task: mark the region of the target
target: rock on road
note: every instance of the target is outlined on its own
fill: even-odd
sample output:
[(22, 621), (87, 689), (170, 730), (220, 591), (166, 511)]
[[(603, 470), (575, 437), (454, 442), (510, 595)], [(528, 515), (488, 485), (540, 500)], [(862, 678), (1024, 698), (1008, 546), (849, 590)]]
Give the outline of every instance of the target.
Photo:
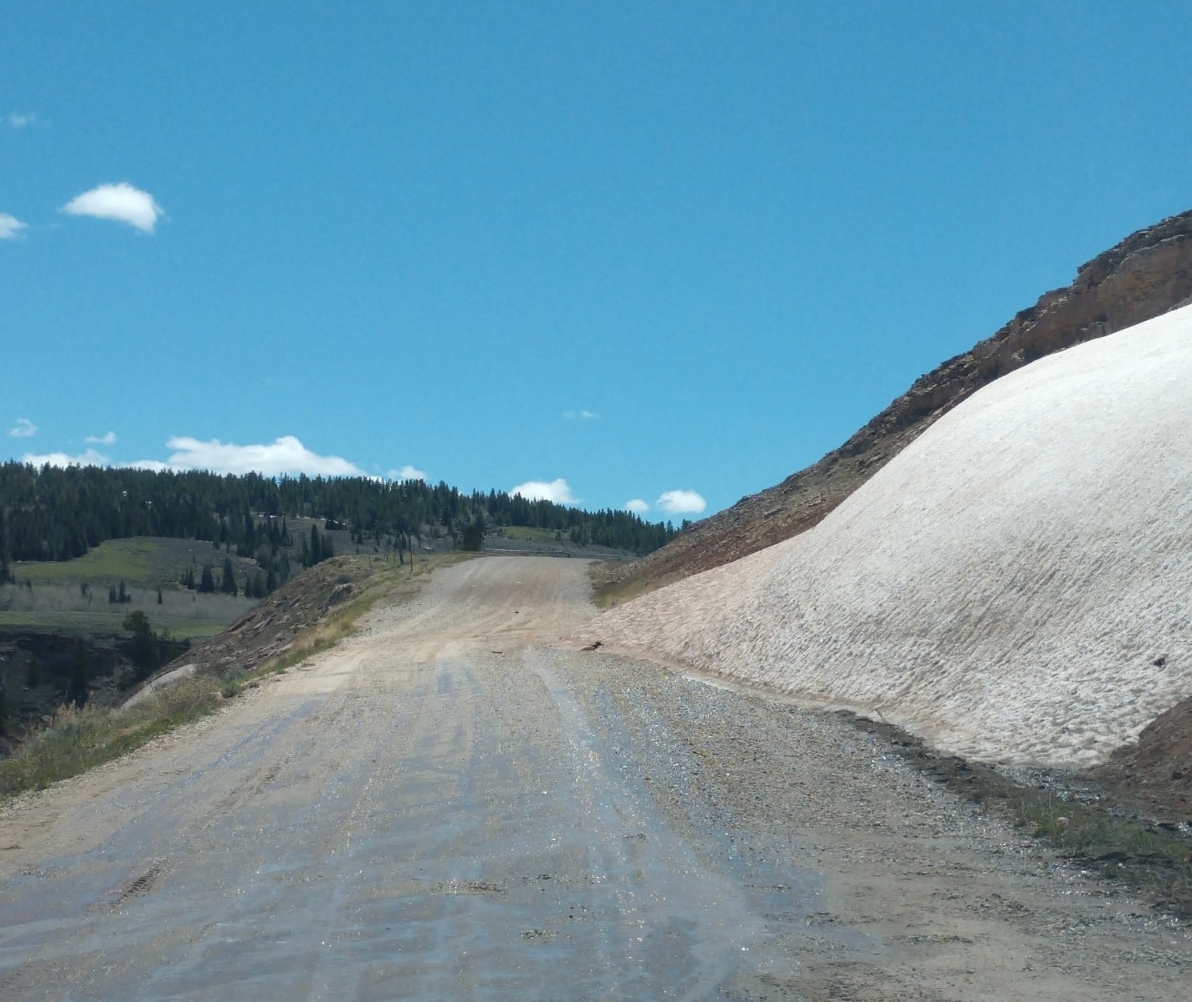
[(1188, 936), (1101, 882), (1091, 882), (996, 822), (980, 816), (886, 754), (880, 742), (828, 716), (711, 686), (645, 662), (550, 646), (593, 615), (581, 561), (483, 558), (438, 571), (414, 600), (376, 609), (354, 638), (120, 762), (6, 805), (0, 812), (0, 998), (237, 1000), (390, 999), (1137, 999), (1182, 997), (1192, 955)]

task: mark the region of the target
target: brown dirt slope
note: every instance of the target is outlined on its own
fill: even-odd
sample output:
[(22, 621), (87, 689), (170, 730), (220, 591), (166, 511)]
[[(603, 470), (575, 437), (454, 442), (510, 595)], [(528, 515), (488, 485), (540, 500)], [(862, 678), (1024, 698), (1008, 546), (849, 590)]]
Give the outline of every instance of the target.
[(1102, 337), (1167, 312), (1192, 300), (1192, 214), (1191, 210), (1137, 232), (1081, 267), (1070, 287), (1049, 292), (990, 337), (923, 376), (839, 448), (780, 483), (698, 523), (666, 547), (628, 565), (606, 565), (599, 573), (598, 586), (618, 585), (643, 591), (732, 561), (810, 529), (932, 423), (978, 389), (1035, 360), (1080, 343)]
[(150, 682), (177, 669), (183, 664), (194, 664), (199, 673), (223, 675), (230, 671), (252, 669), (303, 646), (303, 642), (335, 606), (358, 596), (374, 573), (367, 560), (359, 557), (339, 556), (318, 564), (296, 576), (219, 635), (193, 647), (185, 654), (164, 667)]
[(1106, 763), (1094, 772), (1094, 776), (1112, 790), (1118, 799), (1131, 803), (1146, 812), (1181, 821), (1192, 828), (1192, 698), (1177, 704), (1157, 718), (1143, 730), (1137, 743), (1123, 747)]

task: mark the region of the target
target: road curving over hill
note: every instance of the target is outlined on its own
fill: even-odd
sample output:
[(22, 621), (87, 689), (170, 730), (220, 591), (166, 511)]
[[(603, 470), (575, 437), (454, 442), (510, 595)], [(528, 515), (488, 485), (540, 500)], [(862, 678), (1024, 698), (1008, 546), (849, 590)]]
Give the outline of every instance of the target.
[(377, 608), (356, 637), (128, 758), (0, 808), (0, 998), (237, 1000), (392, 999), (1129, 999), (1179, 997), (1192, 970), (1189, 936), (1103, 882), (1091, 882), (1028, 840), (977, 814), (906, 766), (881, 741), (830, 717), (701, 683), (647, 662), (550, 646), (593, 614), (580, 561), (489, 557), (439, 571), (413, 601)]

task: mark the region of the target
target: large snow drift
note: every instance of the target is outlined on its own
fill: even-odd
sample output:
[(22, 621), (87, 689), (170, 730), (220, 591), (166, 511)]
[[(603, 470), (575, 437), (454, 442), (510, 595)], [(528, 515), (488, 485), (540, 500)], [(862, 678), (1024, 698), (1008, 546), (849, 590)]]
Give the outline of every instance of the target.
[(852, 707), (901, 723), (946, 750), (977, 758), (1054, 765), (1091, 765), (1134, 738), (1149, 721), (1192, 689), (1192, 306), (1039, 361), (996, 381), (947, 414), (813, 530), (746, 558), (681, 582), (604, 614), (585, 631), (611, 648), (634, 651), (781, 690), (809, 702)]

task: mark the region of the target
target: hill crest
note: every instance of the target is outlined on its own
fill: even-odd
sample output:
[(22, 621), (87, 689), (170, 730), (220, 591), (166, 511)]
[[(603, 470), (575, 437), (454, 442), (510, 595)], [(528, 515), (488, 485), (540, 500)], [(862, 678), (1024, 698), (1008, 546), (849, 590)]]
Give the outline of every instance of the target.
[(1033, 306), (1020, 312), (993, 335), (927, 373), (837, 449), (773, 487), (741, 499), (735, 505), (690, 527), (666, 546), (630, 564), (599, 568), (597, 586), (647, 590), (730, 562), (801, 533), (815, 525), (944, 414), (983, 387), (1039, 358), (1126, 329), (1192, 302), (1192, 210), (1137, 231), (1080, 267), (1071, 285), (1045, 293)]

